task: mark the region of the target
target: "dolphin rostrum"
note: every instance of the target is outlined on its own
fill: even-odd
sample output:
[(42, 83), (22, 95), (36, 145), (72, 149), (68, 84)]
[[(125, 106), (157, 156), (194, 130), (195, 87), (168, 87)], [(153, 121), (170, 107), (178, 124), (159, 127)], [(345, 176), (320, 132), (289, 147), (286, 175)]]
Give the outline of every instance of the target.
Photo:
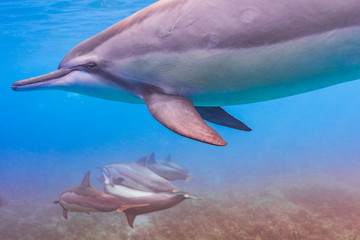
[(178, 189), (174, 185), (164, 178), (158, 175), (143, 165), (143, 162), (146, 160), (147, 156), (141, 158), (136, 162), (131, 163), (125, 162), (121, 162), (108, 164), (101, 170), (107, 171), (113, 178), (115, 184), (122, 185), (135, 189), (140, 190), (154, 192), (178, 192)]
[(139, 215), (153, 212), (167, 209), (173, 207), (181, 202), (186, 199), (198, 199), (185, 193), (171, 193), (163, 192), (159, 193), (143, 191), (138, 190), (126, 187), (126, 186), (114, 184), (113, 182), (112, 176), (108, 173), (102, 169), (102, 173), (104, 178), (104, 189), (105, 193), (115, 196), (122, 201), (126, 202), (130, 204), (139, 205), (145, 205), (142, 207), (137, 207), (135, 212), (128, 209), (124, 210), (129, 226), (133, 228), (133, 226), (136, 216)]
[(155, 159), (155, 155), (156, 154), (152, 153), (148, 160), (147, 164), (146, 166), (152, 171), (162, 177), (170, 181), (181, 180), (189, 180), (191, 177), (187, 171), (181, 168), (177, 165), (171, 162), (170, 154), (165, 161), (161, 162), (157, 162)]
[(344, 0), (338, 1), (318, 0), (183, 0), (161, 0), (123, 20), (73, 48), (62, 60), (57, 71), (41, 76), (12, 83), (12, 89), (19, 91), (42, 89), (57, 89), (79, 93), (101, 98), (132, 103), (145, 103), (153, 117), (170, 130), (189, 138), (215, 145), (227, 145), (218, 133), (206, 124), (204, 120), (225, 126), (247, 131), (252, 130), (244, 124), (227, 113), (219, 106), (244, 104), (274, 99), (302, 93), (357, 79), (360, 77), (360, 0)]
[(68, 210), (75, 212), (109, 212), (114, 211), (121, 212), (127, 209), (137, 207), (141, 207), (148, 206), (148, 204), (127, 204), (119, 199), (113, 196), (99, 191), (95, 189), (90, 186), (89, 179), (90, 171), (88, 171), (85, 176), (80, 186), (70, 189), (66, 191), (59, 196), (59, 200), (53, 202), (61, 205), (63, 209), (63, 216), (66, 220), (68, 217)]

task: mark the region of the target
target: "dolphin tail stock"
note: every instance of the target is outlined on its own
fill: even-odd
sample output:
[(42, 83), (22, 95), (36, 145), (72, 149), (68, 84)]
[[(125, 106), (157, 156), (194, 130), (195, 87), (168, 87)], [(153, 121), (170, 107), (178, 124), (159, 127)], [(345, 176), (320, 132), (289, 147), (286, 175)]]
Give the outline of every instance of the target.
[(219, 125), (239, 130), (246, 131), (252, 131), (252, 129), (250, 128), (242, 122), (231, 115), (224, 110), (223, 108), (219, 107), (204, 107), (196, 106), (195, 108), (202, 118), (207, 121)]
[(131, 208), (144, 207), (150, 206), (150, 204), (141, 204), (131, 205), (125, 204), (123, 205), (115, 211), (118, 212), (122, 212), (126, 210)]
[(219, 134), (206, 123), (198, 112), (197, 112), (191, 99), (186, 97), (171, 95), (155, 92), (144, 94), (142, 97), (152, 116), (163, 125), (174, 132), (180, 135), (202, 142), (219, 146), (225, 146), (227, 144)]

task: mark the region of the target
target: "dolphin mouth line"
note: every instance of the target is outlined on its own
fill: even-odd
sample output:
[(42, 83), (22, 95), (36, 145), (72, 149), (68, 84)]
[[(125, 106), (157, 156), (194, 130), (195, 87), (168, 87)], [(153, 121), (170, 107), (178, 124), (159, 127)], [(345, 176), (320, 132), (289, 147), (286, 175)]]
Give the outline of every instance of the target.
[(68, 74), (74, 70), (72, 69), (67, 69), (63, 68), (65, 69), (60, 69), (50, 73), (36, 77), (31, 78), (23, 80), (18, 81), (13, 83), (11, 87), (14, 91), (20, 90), (23, 87), (31, 86), (35, 85), (39, 85), (46, 82), (60, 78)]

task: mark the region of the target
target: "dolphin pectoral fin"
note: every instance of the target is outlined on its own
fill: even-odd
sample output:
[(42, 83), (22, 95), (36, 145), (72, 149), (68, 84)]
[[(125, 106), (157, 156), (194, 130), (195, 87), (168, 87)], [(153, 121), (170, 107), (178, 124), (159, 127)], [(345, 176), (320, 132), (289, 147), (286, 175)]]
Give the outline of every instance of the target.
[(66, 219), (68, 219), (68, 210), (64, 208), (63, 209), (63, 217)]
[(198, 112), (204, 120), (220, 125), (227, 127), (236, 129), (244, 131), (251, 131), (253, 130), (244, 124), (244, 123), (232, 116), (223, 109), (220, 107), (195, 107)]
[(156, 93), (150, 93), (143, 96), (143, 98), (152, 116), (167, 128), (180, 135), (199, 141), (218, 146), (223, 146), (227, 144), (217, 132), (205, 123), (205, 122), (195, 108), (191, 99), (179, 96)]
[(132, 213), (127, 213), (125, 212), (129, 226), (132, 228), (134, 228), (134, 222), (137, 215), (131, 214)]

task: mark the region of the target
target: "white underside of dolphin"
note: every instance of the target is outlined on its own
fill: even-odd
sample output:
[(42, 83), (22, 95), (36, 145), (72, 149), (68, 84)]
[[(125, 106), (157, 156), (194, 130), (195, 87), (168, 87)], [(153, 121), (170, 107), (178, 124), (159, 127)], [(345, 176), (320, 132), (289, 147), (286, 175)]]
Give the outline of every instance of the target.
[(81, 43), (69, 52), (60, 64), (59, 70), (50, 74), (13, 83), (13, 90), (57, 89), (75, 92), (101, 98), (132, 103), (145, 103), (155, 119), (174, 132), (193, 139), (216, 145), (225, 145), (226, 143), (217, 132), (207, 125), (204, 120), (241, 130), (252, 130), (238, 120), (229, 115), (218, 106), (242, 104), (270, 100), (302, 93), (360, 78), (360, 5), (358, 0), (328, 1), (324, 0), (162, 0), (144, 9), (95, 36)]

